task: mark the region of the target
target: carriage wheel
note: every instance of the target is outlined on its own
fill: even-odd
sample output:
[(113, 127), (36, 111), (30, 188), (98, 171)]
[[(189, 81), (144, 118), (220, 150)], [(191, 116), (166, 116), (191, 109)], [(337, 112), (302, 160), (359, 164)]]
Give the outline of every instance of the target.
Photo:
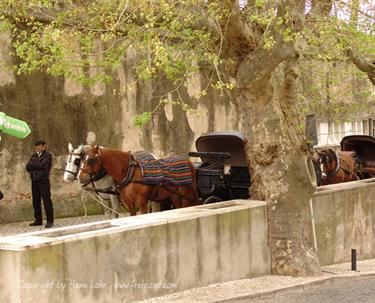
[(220, 202), (223, 200), (216, 196), (209, 196), (208, 198), (204, 200), (203, 204), (208, 204), (213, 203)]

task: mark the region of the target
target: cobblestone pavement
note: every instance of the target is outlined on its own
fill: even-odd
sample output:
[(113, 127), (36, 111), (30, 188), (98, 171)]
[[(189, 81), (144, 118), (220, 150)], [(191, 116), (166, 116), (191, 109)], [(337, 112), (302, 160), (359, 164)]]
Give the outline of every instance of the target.
[(351, 279), (335, 282), (333, 284), (321, 286), (317, 288), (304, 291), (304, 292), (291, 293), (283, 295), (277, 296), (275, 298), (264, 300), (244, 300), (232, 301), (235, 302), (239, 302), (246, 303), (244, 302), (261, 303), (349, 303), (353, 302), (358, 303), (375, 303), (375, 277), (361, 277), (353, 281)]
[[(45, 230), (44, 226), (29, 227), (29, 223), (33, 221), (26, 221), (28, 222), (5, 223), (0, 223), (0, 236), (6, 236), (23, 233), (37, 231)], [(104, 215), (96, 215), (94, 216), (82, 216), (78, 217), (60, 218), (56, 218), (54, 223), (54, 227), (60, 227), (81, 224), (91, 222), (100, 221), (110, 219)]]
[[(363, 303), (375, 303), (375, 259), (358, 261), (357, 266), (358, 272), (351, 271), (351, 263), (346, 263), (336, 264), (322, 267), (322, 273), (314, 277), (265, 276), (213, 284), (207, 286), (169, 294), (164, 296), (138, 301), (138, 303), (188, 303), (192, 302), (207, 303), (251, 303), (329, 303), (333, 302), (338, 303), (354, 302)], [(307, 300), (305, 297), (308, 294), (310, 295)], [(359, 284), (358, 288), (354, 287)]]

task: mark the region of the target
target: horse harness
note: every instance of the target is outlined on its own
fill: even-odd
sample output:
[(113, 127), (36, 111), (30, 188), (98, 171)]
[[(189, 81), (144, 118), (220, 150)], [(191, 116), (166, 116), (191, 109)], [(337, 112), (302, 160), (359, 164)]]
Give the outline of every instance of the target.
[[(114, 191), (112, 187), (102, 188), (103, 189), (99, 188), (96, 187), (94, 182), (98, 181), (108, 174), (107, 173), (103, 167), (97, 174), (91, 178), (90, 177), (90, 182), (93, 188), (89, 188), (85, 186), (84, 185), (84, 189), (88, 191), (92, 191), (98, 194), (102, 199), (107, 200), (109, 199), (102, 196), (100, 196), (100, 193), (116, 195), (118, 195), (118, 192)], [(78, 167), (80, 167), (82, 160), (84, 157), (84, 152), (78, 153), (71, 152), (67, 155), (72, 156), (77, 156), (79, 157), (74, 160), (74, 164)], [(75, 172), (70, 170), (65, 169), (64, 171), (69, 173), (75, 176), (75, 180), (77, 180), (79, 169)]]
[[(114, 188), (110, 187), (105, 189), (96, 189), (93, 182), (98, 180), (102, 177), (107, 174), (104, 167), (102, 165), (100, 170), (94, 175), (90, 172), (85, 171), (90, 175), (91, 182), (94, 188), (92, 191), (105, 193), (119, 195), (119, 190), (124, 187), (125, 187), (131, 183), (133, 183), (163, 188), (171, 193), (176, 195), (191, 202), (194, 202), (193, 198), (186, 197), (182, 195), (176, 191), (172, 190), (166, 186), (162, 183), (156, 184), (150, 184), (145, 182), (132, 180), (134, 173), (134, 167), (140, 167), (139, 161), (135, 159), (133, 155), (129, 151), (129, 161), (127, 173), (121, 182), (116, 184)], [(94, 158), (86, 159), (88, 165), (93, 166), (96, 161), (100, 161), (99, 155), (97, 153)], [(98, 179), (98, 174), (103, 175)], [(90, 163), (87, 161), (91, 160)]]
[[(74, 160), (74, 164), (78, 167), (79, 167), (81, 163), (81, 159), (83, 156), (84, 155), (82, 151), (82, 153), (77, 153), (71, 152), (67, 155), (72, 156), (77, 156), (79, 157)], [(77, 180), (77, 179), (79, 168), (76, 172), (69, 170), (65, 169), (64, 172), (67, 172), (73, 175), (74, 177), (75, 175), (75, 179), (73, 180)]]
[[(337, 153), (336, 151), (335, 153), (336, 167), (334, 171), (330, 173), (326, 173), (326, 177), (331, 178), (332, 178), (337, 175), (337, 174), (340, 169), (345, 173), (352, 176), (352, 177), (356, 177), (353, 173), (348, 170), (344, 168), (340, 165), (340, 158)], [(345, 160), (341, 159), (341, 161), (345, 161), (343, 162), (347, 163)]]

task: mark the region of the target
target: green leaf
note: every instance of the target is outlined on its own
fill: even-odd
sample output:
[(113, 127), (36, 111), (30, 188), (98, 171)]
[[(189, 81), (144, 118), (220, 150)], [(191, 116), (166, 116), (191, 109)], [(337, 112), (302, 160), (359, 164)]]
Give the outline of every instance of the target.
[(144, 112), (143, 114), (137, 115), (134, 121), (134, 125), (139, 128), (141, 128), (141, 127), (149, 122), (152, 116), (152, 113), (150, 112)]

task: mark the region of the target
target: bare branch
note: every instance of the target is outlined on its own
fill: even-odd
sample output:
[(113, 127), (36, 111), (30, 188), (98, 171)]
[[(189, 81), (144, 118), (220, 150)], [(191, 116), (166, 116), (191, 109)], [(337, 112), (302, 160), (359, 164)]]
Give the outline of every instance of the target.
[[(284, 60), (295, 57), (299, 58), (299, 51), (295, 41), (285, 41), (283, 35), (277, 27), (276, 22), (271, 25), (270, 29), (275, 40), (275, 44), (271, 50), (266, 50), (262, 44), (252, 53), (247, 56), (240, 65), (237, 72), (237, 79), (240, 87), (255, 88), (270, 77), (275, 68)], [(280, 1), (278, 9), (278, 17), (282, 17), (286, 20), (288, 19), (288, 24), (284, 24), (284, 29), (289, 28), (295, 33), (300, 31), (303, 27), (304, 23), (304, 7), (305, 1), (299, 0), (292, 0), (288, 1)], [(290, 18), (285, 18), (287, 12)]]
[(368, 59), (351, 49), (347, 49), (347, 55), (354, 65), (355, 64), (358, 69), (363, 72), (366, 73), (369, 79), (374, 86), (375, 84), (375, 59)]

